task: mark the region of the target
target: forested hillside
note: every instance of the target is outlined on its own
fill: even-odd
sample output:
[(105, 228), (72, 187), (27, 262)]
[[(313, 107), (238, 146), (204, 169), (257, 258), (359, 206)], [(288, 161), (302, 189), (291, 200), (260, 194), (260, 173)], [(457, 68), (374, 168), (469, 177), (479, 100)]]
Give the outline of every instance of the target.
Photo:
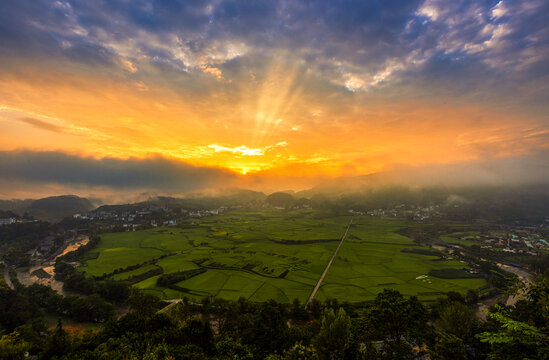
[[(37, 359), (157, 359), (161, 360), (188, 359), (415, 359), (546, 359), (549, 352), (549, 282), (543, 277), (526, 291), (525, 297), (513, 306), (495, 305), (486, 313), (486, 320), (480, 320), (475, 312), (476, 299), (472, 296), (465, 298), (454, 292), (428, 305), (423, 304), (414, 297), (407, 298), (393, 290), (384, 290), (371, 302), (358, 306), (333, 300), (322, 304), (315, 301), (305, 308), (298, 300), (291, 304), (281, 304), (273, 301), (254, 303), (241, 298), (237, 301), (204, 298), (201, 303), (193, 303), (184, 298), (181, 303), (158, 310), (165, 306), (153, 296), (134, 290), (123, 306), (130, 311), (122, 316), (117, 316), (112, 306), (97, 295), (84, 299), (48, 295), (38, 287), (9, 289), (4, 282), (0, 281), (0, 322), (3, 335), (0, 341), (0, 359), (23, 359), (29, 357)], [(100, 328), (83, 333), (64, 328), (62, 318), (78, 316), (74, 310), (87, 307), (89, 315), (100, 310), (102, 305), (105, 316), (85, 319), (105, 324)], [(58, 306), (59, 321), (55, 329), (47, 330), (43, 317), (44, 311), (51, 312), (54, 306)]]

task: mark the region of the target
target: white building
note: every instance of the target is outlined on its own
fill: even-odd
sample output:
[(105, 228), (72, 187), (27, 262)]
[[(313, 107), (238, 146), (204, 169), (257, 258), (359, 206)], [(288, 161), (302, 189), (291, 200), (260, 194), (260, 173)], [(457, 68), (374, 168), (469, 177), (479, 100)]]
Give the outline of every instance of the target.
[(16, 219), (14, 218), (8, 218), (4, 219), (0, 219), (0, 225), (7, 225), (12, 224), (16, 222)]

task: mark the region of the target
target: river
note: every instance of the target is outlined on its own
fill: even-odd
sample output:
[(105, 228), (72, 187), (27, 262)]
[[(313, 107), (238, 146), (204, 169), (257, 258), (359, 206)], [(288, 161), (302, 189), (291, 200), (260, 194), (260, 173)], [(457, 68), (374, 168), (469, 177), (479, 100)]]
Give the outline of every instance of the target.
[[(65, 247), (52, 258), (43, 260), (33, 264), (25, 271), (17, 271), (17, 279), (23, 284), (27, 286), (37, 283), (50, 287), (58, 293), (62, 295), (67, 295), (63, 288), (63, 282), (59, 281), (54, 278), (54, 266), (57, 258), (77, 249), (81, 246), (86, 245), (89, 241), (89, 237), (82, 235), (68, 242)], [(41, 269), (43, 270), (51, 276), (48, 278), (40, 278), (31, 274), (35, 271)]]
[(526, 291), (530, 285), (532, 281), (533, 275), (526, 271), (513, 266), (497, 263), (496, 265), (501, 269), (505, 271), (513, 274), (517, 276), (520, 281), (525, 285), (515, 293), (510, 295), (505, 295), (505, 294), (484, 300), (480, 304), (477, 311), (477, 316), (485, 321), (486, 317), (486, 313), (489, 307), (499, 302), (503, 302), (509, 306), (513, 306), (519, 300), (524, 297)]

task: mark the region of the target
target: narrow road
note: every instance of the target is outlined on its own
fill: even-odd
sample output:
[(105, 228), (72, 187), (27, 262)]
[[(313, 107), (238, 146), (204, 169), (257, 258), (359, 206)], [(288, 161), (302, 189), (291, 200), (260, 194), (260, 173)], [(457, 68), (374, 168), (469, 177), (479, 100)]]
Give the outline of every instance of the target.
[(318, 290), (323, 280), (334, 260), (337, 255), (340, 248), (346, 238), (347, 235), (350, 227), (352, 223), (353, 219), (351, 217), (351, 220), (347, 227), (343, 236), (331, 259), (327, 265), (319, 280), (316, 285), (307, 301), (305, 305), (305, 308), (312, 301)]
[(160, 313), (161, 312), (165, 312), (167, 311), (178, 304), (184, 300), (182, 299), (174, 299), (172, 300), (162, 300), (165, 302), (169, 302), (169, 304), (163, 308), (157, 311)]

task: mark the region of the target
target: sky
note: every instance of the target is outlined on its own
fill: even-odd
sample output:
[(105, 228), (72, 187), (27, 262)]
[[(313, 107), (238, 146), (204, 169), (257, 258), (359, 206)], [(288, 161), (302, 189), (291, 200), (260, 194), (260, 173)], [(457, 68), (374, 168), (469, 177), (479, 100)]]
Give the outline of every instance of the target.
[[(7, 198), (71, 192), (80, 193), (127, 189), (173, 193), (232, 186), (259, 189), (302, 189), (331, 178), (419, 168), (467, 169), (473, 178), (478, 169), (498, 164), (491, 178), (499, 179), (530, 168), (533, 182), (549, 175), (549, 87), (549, 3), (545, 0), (519, 0), (296, 1), (180, 1), (124, 0), (68, 1), (20, 0), (0, 2), (0, 197)], [(522, 173), (521, 181), (529, 181), (529, 172)], [(437, 182), (436, 171), (429, 179)]]

